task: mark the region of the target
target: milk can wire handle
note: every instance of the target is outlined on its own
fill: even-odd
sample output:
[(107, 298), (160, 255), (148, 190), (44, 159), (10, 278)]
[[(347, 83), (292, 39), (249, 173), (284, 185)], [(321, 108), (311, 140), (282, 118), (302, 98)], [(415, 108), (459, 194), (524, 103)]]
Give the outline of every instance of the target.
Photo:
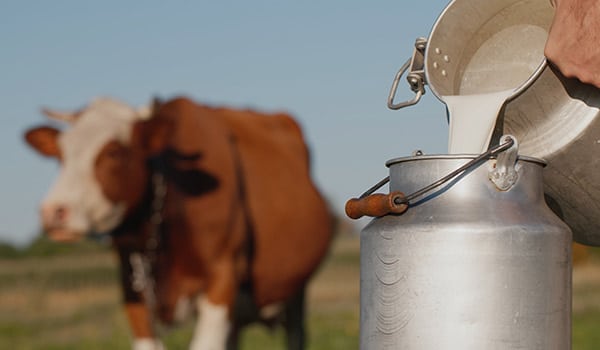
[[(412, 57), (405, 62), (396, 74), (387, 100), (387, 104), (388, 108), (395, 110), (416, 104), (425, 92), (424, 56), (427, 43), (427, 38), (417, 38), (415, 42), (415, 48)], [(410, 70), (407, 76), (407, 80), (411, 89), (415, 94), (414, 98), (408, 101), (396, 103), (394, 101), (400, 79), (409, 68), (410, 66)]]
[[(513, 137), (505, 137), (506, 142), (498, 145), (481, 154), (467, 163), (431, 184), (420, 189), (406, 196), (403, 195), (399, 192), (395, 192), (388, 195), (392, 202), (391, 205), (397, 210), (396, 213), (401, 210), (405, 211), (412, 200), (421, 196), (446, 183), (457, 176), (475, 166), (482, 161), (492, 156), (494, 156), (512, 147), (516, 142)], [(357, 219), (363, 216), (380, 216), (388, 214), (393, 211), (379, 215), (372, 215), (368, 212), (360, 211), (369, 205), (360, 205), (361, 202), (368, 202), (373, 193), (389, 182), (391, 177), (387, 176), (365, 192), (358, 198), (350, 199), (346, 204), (346, 215), (353, 219)], [(378, 214), (383, 212), (378, 210)]]
[(403, 203), (407, 204), (412, 200), (421, 196), (427, 193), (444, 184), (469, 169), (475, 166), (482, 161), (492, 156), (494, 156), (510, 148), (515, 144), (515, 140), (511, 137), (507, 137), (505, 142), (496, 146), (481, 154), (472, 160), (435, 182), (409, 195), (404, 198)]

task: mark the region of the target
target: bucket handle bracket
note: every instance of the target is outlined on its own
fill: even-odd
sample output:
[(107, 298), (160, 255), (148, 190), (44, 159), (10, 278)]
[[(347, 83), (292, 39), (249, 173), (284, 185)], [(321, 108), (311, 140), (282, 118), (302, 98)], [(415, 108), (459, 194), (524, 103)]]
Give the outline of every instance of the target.
[(518, 173), (516, 169), (516, 164), (518, 156), (518, 141), (511, 135), (503, 135), (500, 140), (500, 143), (505, 143), (512, 139), (513, 144), (505, 151), (497, 155), (497, 160), (494, 168), (488, 174), (489, 179), (494, 183), (498, 190), (503, 191), (507, 191), (518, 181)]
[[(412, 57), (405, 62), (395, 76), (388, 98), (387, 105), (389, 109), (396, 110), (416, 104), (425, 93), (425, 89), (424, 87), (426, 83), (425, 78), (424, 63), (425, 51), (427, 44), (427, 39), (421, 37), (416, 39), (415, 46)], [(408, 69), (409, 71), (406, 78), (411, 90), (416, 94), (411, 100), (395, 104), (394, 99), (397, 92), (398, 85), (401, 78)]]

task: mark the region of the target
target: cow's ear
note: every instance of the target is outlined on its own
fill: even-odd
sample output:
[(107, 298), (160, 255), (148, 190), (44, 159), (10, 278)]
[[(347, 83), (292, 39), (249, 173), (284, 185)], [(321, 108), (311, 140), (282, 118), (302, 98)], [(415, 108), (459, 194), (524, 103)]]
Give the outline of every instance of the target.
[(172, 123), (168, 120), (164, 118), (158, 118), (154, 117), (149, 119), (135, 122), (132, 133), (132, 143), (133, 147), (140, 147), (143, 152), (148, 156), (154, 156), (164, 151), (167, 147), (168, 141), (172, 131)]
[(24, 137), (27, 143), (41, 154), (45, 156), (52, 157), (60, 157), (60, 149), (58, 143), (58, 137), (61, 132), (57, 129), (52, 127), (45, 126), (41, 126), (29, 130), (25, 132)]

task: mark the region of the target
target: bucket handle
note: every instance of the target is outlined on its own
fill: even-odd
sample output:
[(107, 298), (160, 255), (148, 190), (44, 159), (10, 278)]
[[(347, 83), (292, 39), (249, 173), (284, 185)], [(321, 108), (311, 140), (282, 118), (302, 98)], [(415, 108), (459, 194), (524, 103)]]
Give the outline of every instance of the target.
[[(396, 74), (388, 97), (387, 104), (389, 109), (396, 110), (416, 104), (425, 93), (424, 84), (425, 86), (424, 59), (425, 51), (427, 44), (427, 38), (417, 38), (415, 42), (415, 46), (412, 57), (405, 62)], [(411, 89), (415, 94), (414, 98), (408, 101), (396, 103), (394, 101), (400, 79), (409, 68), (410, 66), (410, 70), (407, 76), (407, 80)]]
[(506, 135), (502, 138), (505, 142), (498, 145), (481, 154), (467, 163), (431, 184), (420, 189), (407, 196), (398, 191), (387, 194), (375, 194), (373, 193), (390, 181), (389, 175), (365, 192), (358, 198), (353, 198), (347, 201), (345, 207), (345, 211), (347, 216), (352, 219), (358, 219), (364, 216), (377, 217), (392, 214), (401, 214), (407, 210), (411, 201), (425, 194), (446, 183), (452, 179), (486, 159), (509, 149), (516, 144), (515, 138), (509, 135)]

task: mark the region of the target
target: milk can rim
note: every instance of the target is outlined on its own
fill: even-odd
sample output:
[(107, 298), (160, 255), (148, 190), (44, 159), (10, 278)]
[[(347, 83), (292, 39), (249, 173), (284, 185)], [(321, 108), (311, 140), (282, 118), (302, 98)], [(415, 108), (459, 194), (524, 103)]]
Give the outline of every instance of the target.
[[(438, 159), (443, 160), (458, 160), (460, 159), (469, 160), (477, 158), (480, 155), (474, 154), (433, 154), (431, 155), (426, 155), (408, 156), (395, 158), (388, 160), (385, 164), (388, 168), (399, 163), (409, 162), (423, 160), (434, 160)], [(518, 155), (518, 161), (523, 161), (525, 162), (536, 163), (544, 168), (548, 163), (543, 159), (527, 156)], [(487, 160), (497, 158), (493, 156)]]

